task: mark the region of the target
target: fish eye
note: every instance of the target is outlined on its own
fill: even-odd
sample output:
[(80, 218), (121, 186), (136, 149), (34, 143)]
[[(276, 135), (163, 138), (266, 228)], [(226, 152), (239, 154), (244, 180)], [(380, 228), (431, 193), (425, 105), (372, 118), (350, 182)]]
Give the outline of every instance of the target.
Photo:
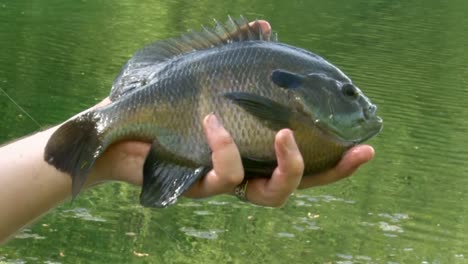
[(358, 97), (359, 94), (358, 94), (357, 90), (354, 85), (350, 84), (344, 84), (342, 87), (342, 91), (344, 95), (350, 97), (354, 99)]

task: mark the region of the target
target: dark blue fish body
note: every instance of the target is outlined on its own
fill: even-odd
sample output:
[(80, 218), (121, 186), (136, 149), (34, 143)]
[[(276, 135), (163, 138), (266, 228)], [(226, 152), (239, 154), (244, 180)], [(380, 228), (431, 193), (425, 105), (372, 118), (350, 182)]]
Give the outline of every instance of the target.
[[(305, 50), (277, 42), (263, 33), (258, 25), (249, 26), (245, 20), (231, 21), (227, 25), (187, 34), (180, 38), (157, 42), (138, 52), (126, 65), (115, 81), (110, 95), (112, 104), (85, 114), (64, 124), (51, 138), (46, 148), (45, 159), (51, 164), (73, 176), (73, 194), (78, 193), (95, 161), (111, 143), (123, 140), (138, 140), (152, 142), (152, 148), (144, 165), (144, 183), (141, 201), (144, 206), (163, 207), (171, 204), (197, 180), (212, 168), (210, 151), (203, 132), (202, 121), (208, 113), (215, 113), (232, 136), (239, 148), (247, 175), (269, 176), (276, 166), (274, 147), (275, 134), (282, 128), (289, 128), (293, 130), (305, 162), (305, 174), (311, 174), (333, 167), (348, 148), (377, 134), (382, 126), (381, 119), (374, 114), (376, 108), (340, 70), (320, 57)], [(63, 137), (73, 137), (74, 142), (69, 142)]]

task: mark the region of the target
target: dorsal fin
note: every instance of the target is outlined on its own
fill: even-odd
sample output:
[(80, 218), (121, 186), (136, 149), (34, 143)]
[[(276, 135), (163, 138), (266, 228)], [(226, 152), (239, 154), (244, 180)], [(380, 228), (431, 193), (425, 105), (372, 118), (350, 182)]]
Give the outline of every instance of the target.
[(256, 22), (249, 25), (249, 21), (242, 16), (238, 19), (234, 20), (229, 16), (226, 23), (222, 24), (215, 20), (215, 25), (211, 28), (204, 27), (199, 31), (190, 31), (179, 37), (158, 41), (147, 46), (140, 50), (128, 61), (114, 81), (110, 95), (110, 99), (114, 101), (120, 97), (128, 93), (151, 83), (151, 75), (161, 67), (160, 63), (176, 56), (191, 52), (198, 50), (202, 50), (235, 42), (257, 40), (277, 42), (277, 35), (270, 32), (263, 32), (260, 23)]

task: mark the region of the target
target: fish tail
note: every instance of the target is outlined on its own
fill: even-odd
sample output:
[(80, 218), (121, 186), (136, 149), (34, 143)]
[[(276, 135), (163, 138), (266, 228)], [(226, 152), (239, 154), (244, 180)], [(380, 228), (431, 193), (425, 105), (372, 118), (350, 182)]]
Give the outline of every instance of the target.
[(49, 139), (45, 148), (44, 157), (45, 161), (59, 170), (66, 173), (70, 174), (72, 178), (72, 194), (75, 198), (84, 185), (90, 171), (96, 160), (105, 149), (97, 128), (98, 123), (100, 119), (94, 112), (89, 112), (85, 114), (67, 122), (58, 128)]

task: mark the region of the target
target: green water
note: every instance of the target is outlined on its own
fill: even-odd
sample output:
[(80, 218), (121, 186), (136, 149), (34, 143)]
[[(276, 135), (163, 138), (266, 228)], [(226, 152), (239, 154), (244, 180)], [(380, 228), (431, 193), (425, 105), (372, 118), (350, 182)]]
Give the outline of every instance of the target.
[[(137, 49), (154, 40), (175, 36), (188, 29), (211, 23), (211, 18), (222, 20), (229, 14), (268, 19), (283, 42), (305, 48), (321, 55), (340, 67), (377, 104), (385, 125), (384, 131), (370, 142), (377, 151), (376, 159), (359, 171), (354, 177), (328, 186), (297, 192), (283, 209), (268, 209), (241, 203), (230, 197), (220, 197), (199, 201), (182, 200), (178, 205), (164, 210), (150, 210), (138, 206), (138, 188), (116, 183), (99, 187), (82, 195), (72, 204), (68, 202), (51, 212), (0, 249), (0, 262), (31, 263), (468, 263), (468, 225), (465, 221), (468, 215), (468, 2), (461, 0), (446, 2), (432, 0), (396, 1), (381, 0), (325, 1), (184, 1), (116, 1), (0, 0), (0, 86), (43, 126), (59, 123), (104, 98), (121, 66)], [(37, 131), (39, 127), (0, 92), (0, 143)]]

